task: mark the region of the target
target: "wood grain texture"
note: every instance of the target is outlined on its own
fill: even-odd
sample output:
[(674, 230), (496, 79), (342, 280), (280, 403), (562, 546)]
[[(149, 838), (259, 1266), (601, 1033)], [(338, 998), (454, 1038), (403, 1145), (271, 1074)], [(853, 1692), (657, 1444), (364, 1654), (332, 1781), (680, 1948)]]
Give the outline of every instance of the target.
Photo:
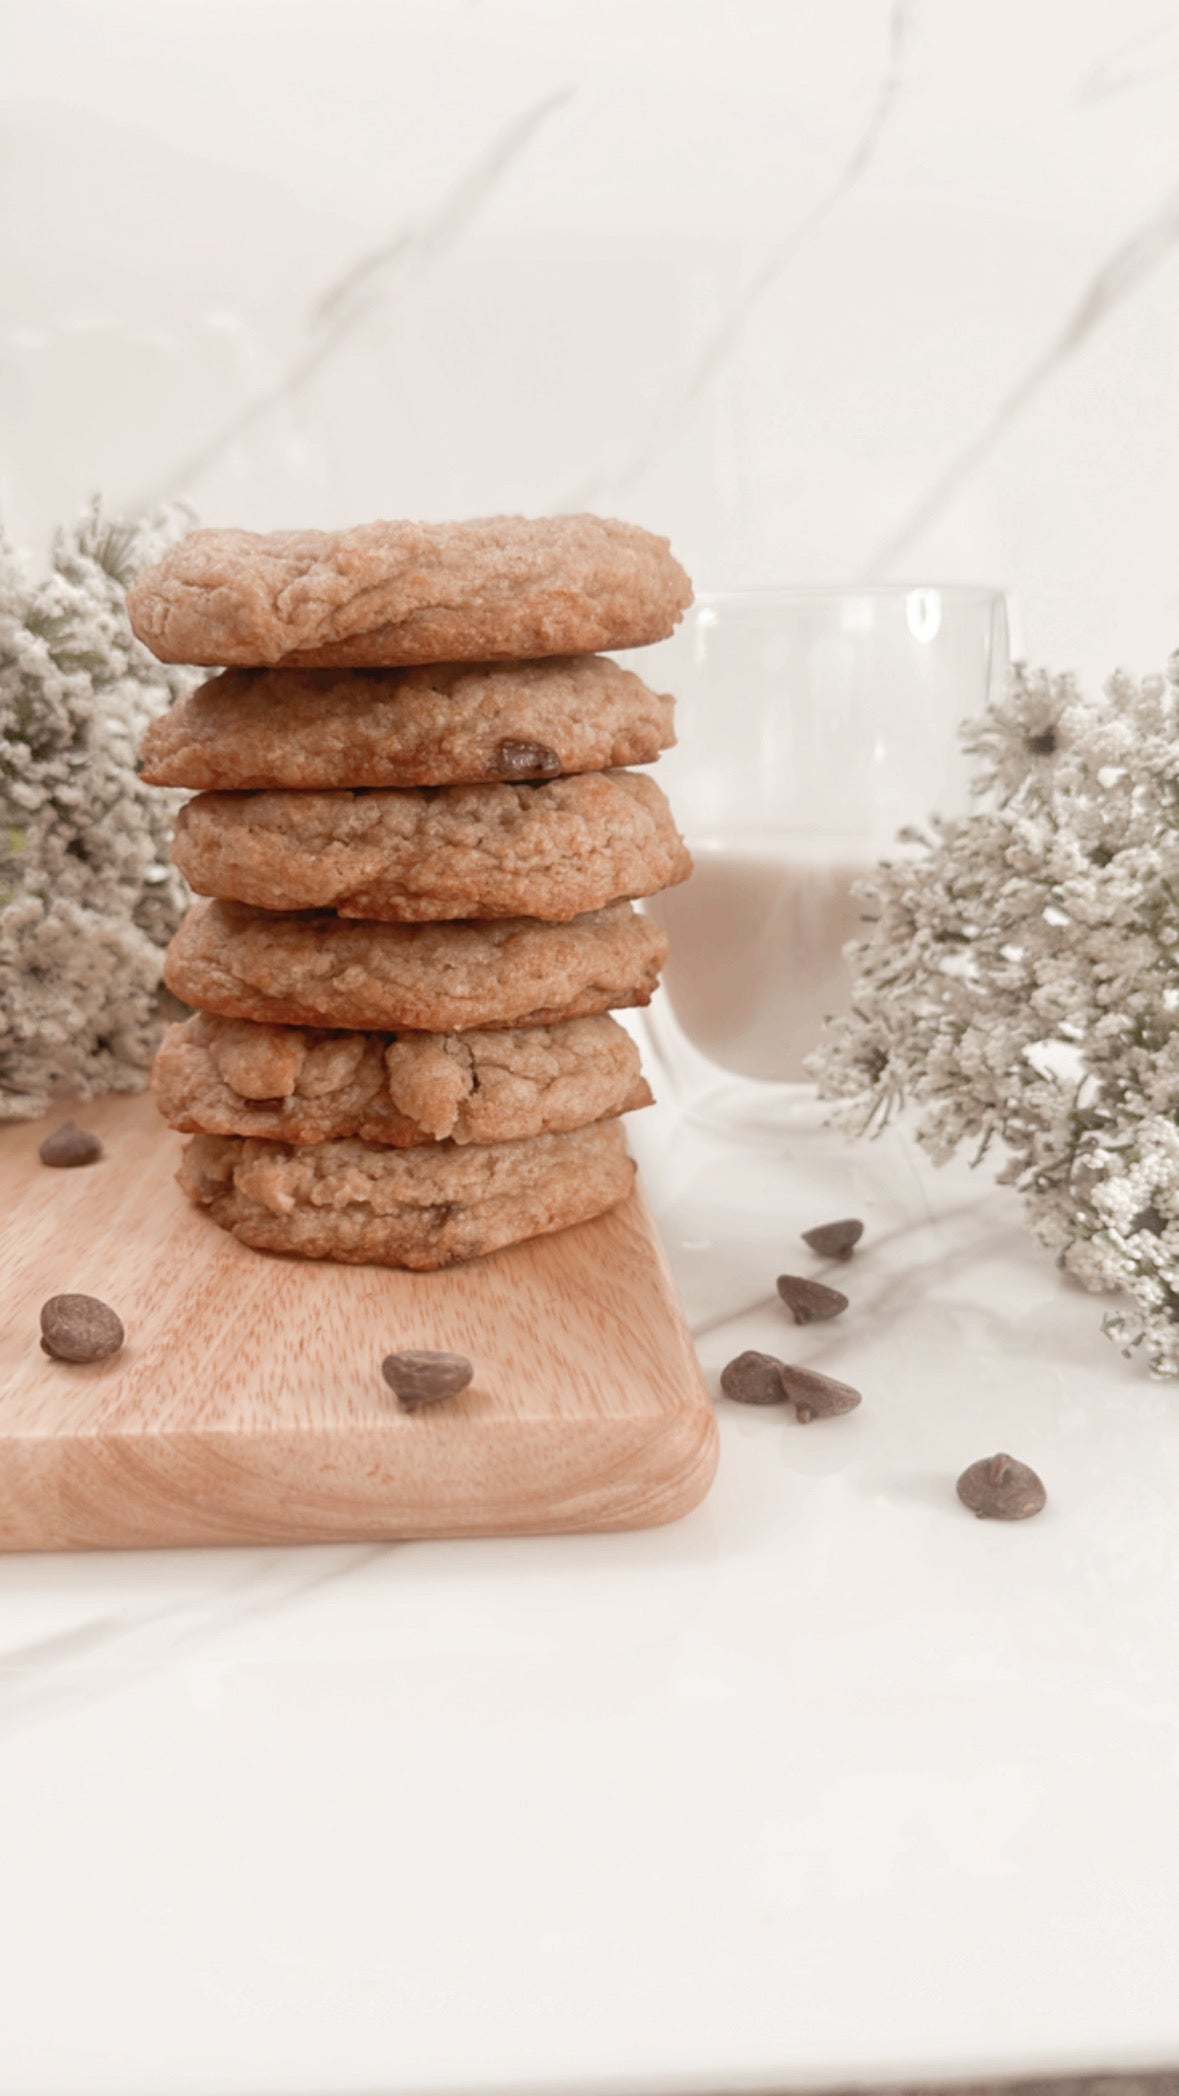
[[(433, 1275), (316, 1264), (262, 1254), (237, 1244), (188, 1204), (172, 1181), (181, 1146), (146, 1098), (104, 1100), (75, 1114), (107, 1147), (101, 1163), (71, 1171), (42, 1166), (37, 1144), (61, 1118), (0, 1128), (0, 1549), (20, 1550), (539, 1533), (649, 1526), (679, 1518), (703, 1498), (717, 1466), (716, 1424), (658, 1239), (640, 1191), (609, 1217)], [(128, 1343), (114, 1360), (82, 1368), (48, 1359), (39, 1348), (40, 1303), (66, 1290), (99, 1295), (123, 1317)], [(476, 1378), (457, 1400), (413, 1415), (400, 1412), (379, 1375), (382, 1355), (399, 1347), (437, 1347), (469, 1354)]]

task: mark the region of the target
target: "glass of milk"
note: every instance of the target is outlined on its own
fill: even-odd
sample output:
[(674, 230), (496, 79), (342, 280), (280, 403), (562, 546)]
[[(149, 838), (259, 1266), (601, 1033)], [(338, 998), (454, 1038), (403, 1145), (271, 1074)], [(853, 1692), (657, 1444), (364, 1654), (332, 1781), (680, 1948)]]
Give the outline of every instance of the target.
[(659, 775), (696, 862), (692, 879), (646, 904), (671, 939), (662, 987), (642, 1022), (651, 1082), (701, 1119), (735, 1128), (797, 1123), (814, 1102), (803, 1061), (817, 1047), (825, 1017), (846, 1007), (851, 985), (841, 949), (860, 932), (862, 907), (851, 887), (894, 849), (900, 827), (965, 805), (967, 766), (956, 732), (1005, 682), (1009, 655), (1005, 599), (994, 589), (961, 586), (798, 588), (702, 597), (671, 640), (623, 659), (648, 682), (677, 696), (677, 746), (660, 762)]

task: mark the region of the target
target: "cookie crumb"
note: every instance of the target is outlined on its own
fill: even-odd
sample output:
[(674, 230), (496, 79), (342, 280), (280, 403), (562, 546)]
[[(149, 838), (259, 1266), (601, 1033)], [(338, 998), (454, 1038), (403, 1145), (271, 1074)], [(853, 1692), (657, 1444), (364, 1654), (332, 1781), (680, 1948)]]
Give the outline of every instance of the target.
[(849, 1259), (863, 1235), (864, 1225), (860, 1219), (849, 1218), (814, 1227), (802, 1233), (803, 1241), (822, 1257), (843, 1260)]
[(861, 1393), (849, 1385), (817, 1371), (794, 1365), (782, 1367), (781, 1377), (787, 1399), (793, 1404), (797, 1421), (804, 1424), (816, 1419), (843, 1415), (859, 1406), (862, 1401)]
[(783, 1385), (783, 1364), (775, 1357), (751, 1350), (742, 1353), (727, 1364), (720, 1375), (720, 1386), (725, 1395), (738, 1402), (750, 1404), (765, 1404), (784, 1401), (786, 1394)]
[(382, 1374), (404, 1410), (412, 1411), (456, 1395), (470, 1384), (473, 1376), (473, 1365), (467, 1357), (443, 1351), (405, 1350), (387, 1355), (381, 1363)]
[(958, 1477), (956, 1489), (960, 1500), (980, 1519), (1018, 1520), (1031, 1517), (1043, 1509), (1047, 1499), (1046, 1490), (1040, 1478), (1030, 1467), (1005, 1453), (1001, 1452), (972, 1464)]
[(798, 1325), (833, 1319), (848, 1308), (848, 1298), (843, 1293), (820, 1282), (790, 1275), (780, 1275), (776, 1281), (777, 1292)]
[(100, 1300), (84, 1294), (66, 1293), (49, 1298), (42, 1307), (40, 1317), (42, 1350), (54, 1358), (75, 1363), (90, 1363), (111, 1358), (121, 1350), (125, 1339), (124, 1325), (112, 1308)]
[(103, 1154), (102, 1144), (94, 1134), (80, 1128), (71, 1120), (65, 1122), (43, 1140), (39, 1147), (38, 1155), (44, 1165), (59, 1168), (70, 1168), (88, 1165), (99, 1160)]

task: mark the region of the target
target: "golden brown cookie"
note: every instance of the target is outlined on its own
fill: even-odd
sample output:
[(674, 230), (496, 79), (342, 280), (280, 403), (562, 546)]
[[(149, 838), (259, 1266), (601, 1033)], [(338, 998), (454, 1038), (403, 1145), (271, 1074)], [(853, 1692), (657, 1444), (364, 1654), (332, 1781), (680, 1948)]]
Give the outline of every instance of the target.
[(501, 664), (455, 664), (397, 670), (227, 670), (179, 700), (149, 726), (142, 748), (141, 774), (150, 784), (204, 790), (406, 787), (495, 780), (537, 779), (652, 761), (674, 742), (672, 698), (652, 692), (636, 675), (603, 656)]
[(618, 1204), (629, 1191), (635, 1174), (619, 1121), (610, 1120), (562, 1133), (539, 1135), (517, 1142), (457, 1146), (449, 1143), (403, 1150), (351, 1140), (295, 1145), (199, 1134), (186, 1147), (177, 1181), (222, 1227), (256, 1248), (311, 1258), (429, 1270), (453, 1264), (595, 1217)]
[(692, 865), (660, 788), (646, 775), (624, 772), (582, 774), (538, 784), (461, 786), (405, 791), (216, 793), (199, 796), (180, 810), (172, 857), (196, 892), (276, 910), (330, 908), (347, 917), (406, 922), (524, 915), (560, 922), (621, 900), (655, 893), (686, 878)]
[(557, 925), (526, 919), (416, 925), (347, 921), (325, 912), (285, 916), (231, 904), (201, 903), (190, 910), (170, 945), (163, 970), (168, 987), (187, 1004), (225, 1016), (295, 1026), (447, 1032), (554, 1022), (649, 1002), (668, 948), (665, 936), (652, 919), (623, 904)]
[(342, 531), (295, 530), (264, 535), (236, 529), (196, 529), (137, 579), (127, 597), (135, 634), (163, 661), (210, 665), (355, 667), (551, 656), (630, 648), (667, 637), (691, 601), (691, 585), (665, 540), (630, 524), (588, 515), (548, 518), (498, 517), (446, 524), (378, 521)]
[(651, 1094), (640, 1073), (638, 1049), (623, 1028), (606, 1015), (548, 1026), (444, 1035), (309, 1031), (200, 1014), (167, 1030), (153, 1068), (152, 1087), (163, 1117), (181, 1132), (261, 1137), (299, 1144), (351, 1137), (405, 1148), (447, 1139), (459, 1144), (508, 1141), (574, 1128), (650, 1104)]

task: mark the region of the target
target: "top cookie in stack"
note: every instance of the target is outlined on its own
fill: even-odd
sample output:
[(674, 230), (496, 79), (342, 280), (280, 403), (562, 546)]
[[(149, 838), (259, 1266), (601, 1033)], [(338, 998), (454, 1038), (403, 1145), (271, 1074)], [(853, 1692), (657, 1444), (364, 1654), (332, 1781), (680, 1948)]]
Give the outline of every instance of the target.
[(141, 769), (149, 782), (200, 790), (180, 815), (173, 856), (203, 896), (172, 944), (165, 979), (200, 1013), (165, 1039), (154, 1082), (166, 1118), (196, 1136), (181, 1167), (184, 1189), (247, 1243), (311, 1256), (433, 1267), (590, 1217), (621, 1200), (634, 1175), (615, 1116), (649, 1100), (631, 1040), (606, 1012), (648, 998), (664, 953), (662, 934), (629, 904), (686, 877), (691, 865), (658, 786), (618, 765), (650, 762), (672, 741), (671, 702), (592, 650), (633, 648), (671, 633), (692, 593), (666, 542), (629, 525), (587, 516), (547, 520), (508, 518), (441, 526), (381, 522), (342, 533), (195, 531), (130, 591), (132, 627), (162, 659), (225, 666), (148, 730)]

